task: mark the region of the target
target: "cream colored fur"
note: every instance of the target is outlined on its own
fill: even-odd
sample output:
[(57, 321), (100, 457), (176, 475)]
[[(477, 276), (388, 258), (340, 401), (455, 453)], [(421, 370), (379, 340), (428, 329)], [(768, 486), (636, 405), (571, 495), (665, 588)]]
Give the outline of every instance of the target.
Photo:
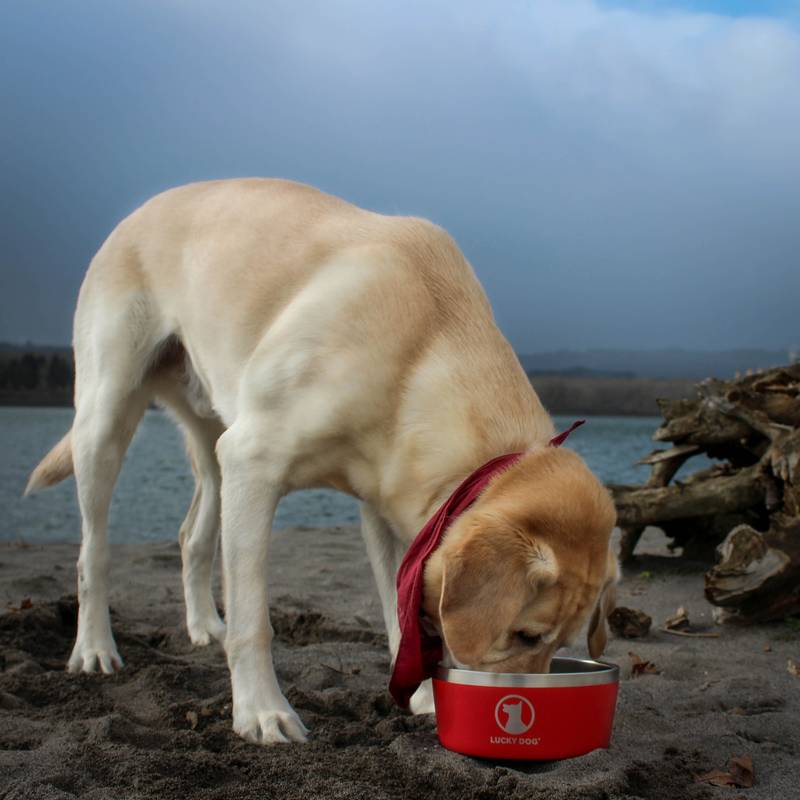
[[(75, 318), (76, 410), (73, 428), (31, 475), (30, 490), (56, 482), (75, 470), (84, 529), (78, 571), (80, 614), (70, 670), (111, 672), (122, 665), (109, 624), (107, 518), (111, 494), (127, 445), (148, 403), (156, 397), (175, 417), (185, 432), (196, 479), (196, 492), (181, 532), (188, 629), (194, 643), (223, 639), (231, 672), (234, 729), (248, 740), (265, 743), (305, 739), (306, 729), (278, 687), (272, 662), (266, 577), (272, 516), (280, 497), (294, 489), (327, 486), (361, 499), (364, 538), (378, 584), (393, 653), (398, 640), (393, 580), (404, 549), (436, 508), (468, 473), (497, 454), (518, 451), (529, 453), (450, 532), (429, 576), (425, 602), (450, 651), (469, 653), (476, 666), (511, 662), (520, 668), (550, 661), (536, 646), (522, 659), (514, 625), (540, 626), (549, 653), (588, 616), (607, 578), (605, 553), (614, 513), (607, 496), (579, 459), (557, 459), (546, 481), (534, 468), (555, 430), (509, 345), (498, 330), (488, 302), (469, 264), (446, 232), (422, 219), (376, 215), (303, 185), (279, 180), (249, 179), (194, 184), (159, 194), (118, 225), (93, 259), (81, 289)], [(562, 523), (569, 547), (557, 547), (560, 534), (542, 515), (561, 512), (531, 506), (540, 480), (550, 494), (576, 492), (590, 504)], [(227, 630), (218, 616), (211, 593), (212, 564), (221, 526)], [(414, 698), (414, 710), (431, 711), (428, 686)], [(482, 615), (484, 650), (468, 637)], [(563, 564), (571, 560), (579, 565), (562, 580)]]

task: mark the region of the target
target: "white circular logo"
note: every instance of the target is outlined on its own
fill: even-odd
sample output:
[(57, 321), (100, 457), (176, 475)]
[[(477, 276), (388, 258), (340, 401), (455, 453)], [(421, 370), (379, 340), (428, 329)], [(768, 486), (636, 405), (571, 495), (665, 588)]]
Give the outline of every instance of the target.
[(524, 697), (517, 695), (507, 695), (499, 700), (495, 708), (495, 719), (499, 728), (508, 734), (519, 735), (528, 731), (534, 723), (535, 713), (533, 705)]

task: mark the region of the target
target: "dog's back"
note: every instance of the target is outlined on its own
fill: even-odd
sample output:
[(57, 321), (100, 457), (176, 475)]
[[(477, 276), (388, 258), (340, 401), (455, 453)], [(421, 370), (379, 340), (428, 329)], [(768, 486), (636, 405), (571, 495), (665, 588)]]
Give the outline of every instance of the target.
[(366, 363), (350, 363), (354, 369), (372, 370), (375, 357), (402, 365), (415, 358), (442, 327), (461, 326), (459, 337), (468, 346), (469, 332), (485, 337), (491, 309), (467, 262), (446, 232), (424, 220), (375, 214), (303, 185), (279, 180), (245, 179), (194, 184), (165, 192), (146, 203), (118, 226), (94, 259), (84, 283), (77, 312), (75, 345), (79, 372), (85, 356), (84, 332), (94, 339), (108, 311), (126, 319), (126, 334), (136, 340), (138, 352), (153, 358), (160, 344), (175, 336), (182, 342), (215, 408), (227, 422), (236, 416), (237, 394), (231, 370), (239, 371), (268, 333), (275, 332), (269, 346), (290, 348), (285, 357), (295, 374), (302, 358), (323, 359), (355, 351), (362, 342)]
[[(334, 436), (340, 445), (372, 428), (385, 436), (402, 429), (405, 439), (400, 448), (377, 444), (402, 462), (411, 458), (419, 442), (450, 429), (454, 465), (465, 460), (459, 449), (483, 442), (488, 450), (494, 438), (524, 442), (538, 433), (530, 428), (546, 418), (510, 346), (496, 328), (489, 304), (468, 262), (447, 233), (427, 220), (374, 214), (300, 183), (271, 179), (240, 179), (191, 184), (164, 192), (148, 201), (117, 226), (94, 258), (82, 286), (75, 318), (76, 408), (81, 406), (81, 395), (112, 383), (118, 396), (127, 393), (130, 425), (153, 396), (194, 416), (216, 418), (223, 427), (231, 425), (241, 408), (242, 398), (281, 397), (305, 428), (314, 419), (313, 440)], [(362, 494), (349, 475), (338, 474), (337, 465), (354, 462), (339, 446), (316, 456), (312, 473), (294, 472), (298, 487), (311, 482)], [(29, 488), (50, 485), (72, 469), (67, 436), (35, 472)], [(449, 403), (442, 403), (441, 386), (454, 387)], [(300, 392), (312, 383), (325, 391)], [(413, 403), (404, 406), (404, 396), (413, 395)], [(431, 472), (420, 462), (419, 474)]]

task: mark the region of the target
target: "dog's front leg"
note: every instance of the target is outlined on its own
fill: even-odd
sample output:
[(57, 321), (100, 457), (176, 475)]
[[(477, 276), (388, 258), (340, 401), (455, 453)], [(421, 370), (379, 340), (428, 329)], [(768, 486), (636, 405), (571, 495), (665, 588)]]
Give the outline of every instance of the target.
[(269, 619), (267, 580), (268, 550), (272, 518), (281, 493), (282, 471), (259, 446), (259, 431), (238, 421), (218, 439), (217, 451), (222, 473), (222, 544), (227, 632), (225, 646), (232, 684), (234, 730), (246, 740), (263, 744), (305, 740), (306, 728), (280, 690), (274, 670), (271, 649), (273, 634)]
[[(400, 641), (400, 630), (397, 615), (396, 575), (405, 550), (401, 542), (396, 538), (390, 526), (373, 506), (365, 502), (361, 504), (362, 533), (381, 602), (387, 632), (392, 663), (394, 665)], [(415, 714), (435, 713), (431, 680), (425, 680), (410, 699), (410, 710)]]
[(364, 502), (360, 505), (362, 533), (382, 607), (383, 616), (387, 633), (392, 664), (396, 657), (400, 639), (400, 630), (397, 615), (397, 601), (396, 580), (397, 572), (403, 556), (404, 548), (400, 541), (396, 538), (389, 525), (371, 504)]

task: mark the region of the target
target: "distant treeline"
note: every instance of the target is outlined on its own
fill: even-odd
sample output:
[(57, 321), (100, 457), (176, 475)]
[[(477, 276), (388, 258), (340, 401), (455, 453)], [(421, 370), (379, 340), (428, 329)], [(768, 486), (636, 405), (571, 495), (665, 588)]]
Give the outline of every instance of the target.
[(518, 354), (521, 363), (528, 374), (563, 373), (576, 374), (581, 371), (599, 377), (604, 373), (610, 377), (637, 377), (680, 380), (688, 378), (699, 380), (712, 376), (719, 378), (732, 378), (738, 372), (745, 372), (749, 369), (764, 369), (800, 359), (800, 346), (776, 350), (754, 349), (735, 349), (720, 351), (674, 349), (654, 349), (632, 350), (610, 349), (568, 350)]
[[(643, 378), (621, 374), (601, 375), (582, 372), (575, 374), (527, 373), (544, 405), (551, 413), (571, 415), (587, 414), (610, 415), (655, 415), (659, 413), (656, 400), (659, 396), (673, 399), (693, 396), (694, 380)], [(71, 406), (73, 401), (74, 372), (71, 350), (48, 350), (24, 352), (20, 350), (0, 351), (0, 405)]]
[(72, 405), (74, 378), (72, 355), (68, 352), (30, 352), (20, 353), (12, 352), (0, 353), (0, 405)]
[(577, 415), (583, 414), (600, 415), (658, 416), (660, 413), (656, 402), (658, 398), (676, 399), (693, 397), (695, 393), (694, 387), (697, 382), (693, 379), (665, 379), (632, 377), (589, 377), (544, 375), (528, 373), (530, 379), (545, 408), (552, 414)]

